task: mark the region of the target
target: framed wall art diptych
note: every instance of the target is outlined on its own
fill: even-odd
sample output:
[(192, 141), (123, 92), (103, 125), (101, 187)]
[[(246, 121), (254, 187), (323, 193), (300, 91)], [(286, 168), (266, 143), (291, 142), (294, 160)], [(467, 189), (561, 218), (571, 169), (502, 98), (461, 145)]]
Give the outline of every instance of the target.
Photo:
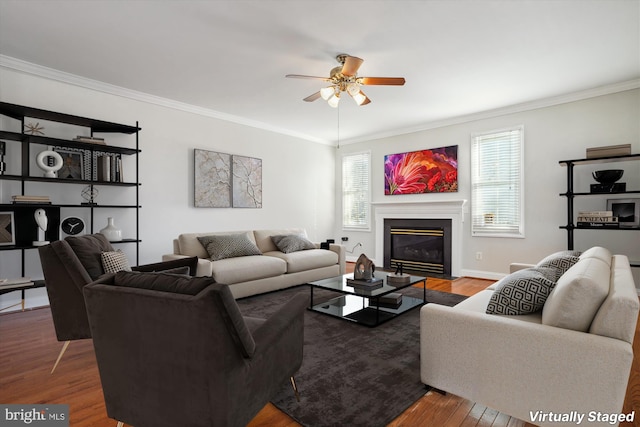
[(458, 145), (387, 155), (384, 160), (385, 182), (385, 195), (415, 194), (426, 193), (458, 192), (457, 167), (457, 157)]
[(255, 158), (211, 151), (195, 149), (194, 154), (195, 161), (194, 172), (195, 177), (194, 190), (195, 207), (232, 208), (262, 208), (262, 159)]

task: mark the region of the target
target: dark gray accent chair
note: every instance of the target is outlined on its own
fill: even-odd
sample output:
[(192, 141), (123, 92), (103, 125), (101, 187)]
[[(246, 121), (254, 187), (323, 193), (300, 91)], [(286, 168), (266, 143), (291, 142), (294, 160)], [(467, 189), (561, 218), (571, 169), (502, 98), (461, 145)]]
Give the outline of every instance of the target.
[[(115, 250), (107, 239), (101, 233), (81, 236), (72, 236), (62, 240), (55, 241), (39, 248), (39, 254), (56, 334), (58, 341), (65, 342), (51, 372), (53, 373), (71, 340), (87, 339), (91, 337), (82, 290), (82, 287), (104, 275), (101, 258), (101, 252)], [(153, 271), (173, 269), (183, 269), (187, 267), (190, 274), (194, 276), (197, 266), (197, 257), (133, 267), (131, 269), (141, 271)]]
[(217, 283), (210, 277), (187, 278), (169, 274), (122, 272), (101, 277), (83, 288), (108, 417), (138, 427), (173, 427), (177, 426), (204, 427), (246, 426), (290, 378), (295, 389), (293, 376), (301, 366), (303, 353), (304, 313), (309, 301), (307, 293), (297, 294), (267, 319), (243, 317), (227, 285)]

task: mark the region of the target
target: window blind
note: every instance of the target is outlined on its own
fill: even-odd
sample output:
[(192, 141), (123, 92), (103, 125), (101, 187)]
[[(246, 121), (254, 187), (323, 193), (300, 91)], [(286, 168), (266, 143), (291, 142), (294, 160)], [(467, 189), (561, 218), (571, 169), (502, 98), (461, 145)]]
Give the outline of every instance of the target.
[(370, 181), (370, 152), (363, 152), (346, 155), (342, 159), (342, 199), (343, 221), (343, 228), (360, 229), (370, 229), (370, 191), (369, 187)]
[(472, 195), (472, 236), (511, 237), (524, 237), (523, 158), (523, 126), (482, 134), (476, 134), (472, 136)]

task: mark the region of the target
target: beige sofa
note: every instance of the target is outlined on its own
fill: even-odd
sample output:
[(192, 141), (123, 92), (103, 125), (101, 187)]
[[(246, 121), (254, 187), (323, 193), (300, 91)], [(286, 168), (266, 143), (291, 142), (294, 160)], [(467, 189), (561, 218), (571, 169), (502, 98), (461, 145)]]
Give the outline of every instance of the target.
[[(421, 310), (421, 382), (436, 388), (482, 404), (536, 425), (576, 425), (579, 417), (583, 416), (581, 425), (612, 425), (609, 414), (621, 414), (633, 357), (632, 345), (638, 316), (638, 297), (627, 256), (612, 255), (606, 248), (594, 247), (581, 254), (575, 263), (559, 277), (540, 311), (524, 315), (498, 315), (485, 313), (492, 297), (502, 280), (453, 307), (427, 303)], [(564, 421), (556, 421), (558, 416), (565, 416)]]
[[(173, 240), (173, 254), (162, 255), (164, 261), (183, 257), (198, 256), (197, 276), (212, 276), (217, 282), (229, 285), (235, 299), (294, 286), (326, 278), (337, 276), (345, 273), (345, 250), (343, 245), (331, 244), (328, 250), (319, 248), (319, 244), (313, 249), (286, 253), (280, 252), (272, 240), (271, 236), (296, 234), (306, 237), (306, 230), (298, 228), (290, 229), (254, 230), (219, 232), (186, 233)], [(229, 258), (211, 261), (210, 255), (197, 237), (222, 235), (244, 235), (257, 246), (261, 254)]]

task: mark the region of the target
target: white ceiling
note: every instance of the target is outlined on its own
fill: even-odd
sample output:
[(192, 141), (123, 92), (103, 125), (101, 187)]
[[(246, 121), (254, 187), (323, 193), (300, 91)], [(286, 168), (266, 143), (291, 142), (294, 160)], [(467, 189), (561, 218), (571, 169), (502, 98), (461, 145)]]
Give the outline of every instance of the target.
[[(476, 113), (608, 86), (640, 81), (640, 0), (377, 0), (307, 1), (297, 0), (138, 1), (66, 0), (0, 0), (0, 56), (22, 61), (201, 108), (210, 114), (320, 142), (355, 141), (402, 133)], [(324, 86), (322, 81), (285, 78), (286, 73), (327, 76), (339, 52), (364, 58), (359, 76), (406, 77), (406, 86), (368, 86), (363, 88), (373, 103), (359, 108), (350, 98), (343, 98), (339, 109), (333, 109), (320, 99), (310, 104), (301, 100)]]

